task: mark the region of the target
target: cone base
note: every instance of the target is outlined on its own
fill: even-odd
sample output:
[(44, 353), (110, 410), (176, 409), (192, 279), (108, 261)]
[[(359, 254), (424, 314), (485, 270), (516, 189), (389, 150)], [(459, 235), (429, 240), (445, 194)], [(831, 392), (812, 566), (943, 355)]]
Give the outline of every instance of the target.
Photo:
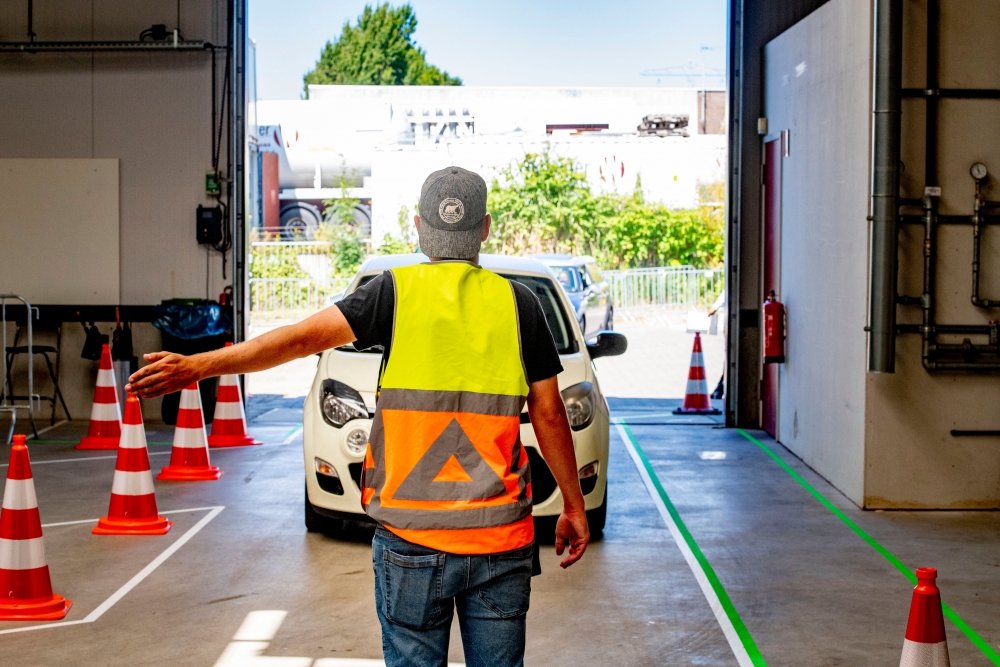
[(217, 480), (222, 476), (223, 472), (216, 466), (193, 467), (181, 466), (168, 466), (164, 467), (160, 474), (155, 479), (171, 481), (206, 481)]
[(85, 436), (81, 440), (74, 448), (77, 450), (117, 450), (119, 447), (120, 437)]
[(713, 408), (689, 408), (679, 407), (674, 410), (672, 414), (679, 415), (688, 415), (692, 414), (707, 415), (721, 415), (723, 411)]
[(232, 447), (247, 446), (262, 445), (262, 442), (255, 440), (251, 435), (209, 435), (207, 441), (209, 446), (215, 448)]
[(65, 618), (73, 602), (54, 594), (47, 598), (37, 598), (19, 601), (13, 600), (6, 600), (0, 601), (0, 621), (22, 621), (57, 620)]
[(109, 516), (99, 519), (98, 524), (91, 532), (96, 535), (164, 535), (172, 528), (173, 523), (161, 515), (154, 518), (140, 519), (115, 518)]

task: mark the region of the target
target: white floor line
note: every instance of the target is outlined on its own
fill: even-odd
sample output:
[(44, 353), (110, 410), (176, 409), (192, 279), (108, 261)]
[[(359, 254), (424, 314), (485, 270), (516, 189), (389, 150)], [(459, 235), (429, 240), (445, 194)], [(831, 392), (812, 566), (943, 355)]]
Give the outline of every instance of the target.
[[(31, 461), (31, 466), (46, 464), (86, 461), (91, 460), (101, 460), (116, 459), (118, 454), (107, 456), (95, 456), (49, 460), (37, 460)], [(149, 456), (169, 455), (172, 452), (166, 451), (164, 452), (148, 452)], [(0, 464), (0, 468), (6, 467), (10, 464)]]
[(106, 612), (168, 559), (220, 513), (224, 510), (224, 506), (210, 507), (211, 511), (169, 546), (144, 568), (116, 591), (83, 619), (71, 621), (64, 621), (4, 630), (0, 630), (0, 635), (64, 626), (95, 622)]
[[(54, 424), (37, 431), (39, 436), (49, 431), (69, 422), (68, 418), (63, 420), (59, 421)], [(31, 440), (35, 438), (34, 434), (27, 436), (27, 440)]]
[(655, 487), (628, 434), (620, 423), (613, 421), (621, 440), (628, 451), (650, 496), (666, 525), (676, 545), (681, 552), (695, 577), (719, 624), (738, 662), (741, 667), (753, 667), (753, 663), (704, 571), (691, 550)]
[(291, 434), (289, 434), (281, 444), (285, 445), (291, 443), (302, 433), (303, 429), (303, 425), (300, 424)]
[[(99, 519), (88, 519), (84, 520), (79, 520), (42, 524), (42, 528), (57, 527), (61, 526), (85, 524), (88, 523), (97, 523)], [(214, 510), (217, 506), (209, 506), (207, 507), (203, 507), (163, 511), (159, 511), (158, 514), (163, 515), (204, 511)]]
[[(245, 618), (231, 641), (213, 667), (386, 667), (383, 659), (322, 658), (315, 661), (309, 657), (263, 656), (287, 615), (287, 610), (259, 610), (250, 612)], [(448, 667), (465, 667), (465, 663), (448, 663)]]

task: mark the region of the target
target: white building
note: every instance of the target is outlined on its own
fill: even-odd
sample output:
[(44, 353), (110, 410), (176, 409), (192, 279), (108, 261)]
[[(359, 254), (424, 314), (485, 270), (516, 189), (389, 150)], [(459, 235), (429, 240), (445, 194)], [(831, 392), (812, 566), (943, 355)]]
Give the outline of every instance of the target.
[[(351, 196), (370, 201), (374, 242), (397, 230), (400, 208), (413, 212), (423, 180), (429, 172), (455, 164), (479, 172), (489, 183), (499, 170), (528, 154), (546, 150), (575, 159), (583, 166), (593, 189), (632, 192), (639, 176), (646, 199), (680, 209), (699, 204), (699, 185), (720, 182), (725, 176), (724, 93), (691, 89), (661, 88), (424, 87), (420, 86), (309, 86), (309, 100), (257, 102), (258, 120), (262, 128), (278, 125), (288, 166), (282, 168), (280, 199), (284, 202), (322, 200), (341, 196), (340, 179), (345, 172), (352, 183)], [(645, 136), (637, 130), (645, 117), (656, 114), (687, 119), (687, 125), (666, 136)]]

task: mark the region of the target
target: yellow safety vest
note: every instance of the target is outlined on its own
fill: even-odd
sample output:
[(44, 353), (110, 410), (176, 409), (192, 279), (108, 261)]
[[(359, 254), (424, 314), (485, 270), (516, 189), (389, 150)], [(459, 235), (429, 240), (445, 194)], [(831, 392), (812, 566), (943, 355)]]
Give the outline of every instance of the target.
[(441, 551), (462, 554), (498, 553), (522, 547), (534, 540), (529, 460), (519, 437), (520, 415), (527, 397), (528, 385), (522, 357), (515, 296), (510, 281), (470, 263), (452, 261), (420, 264), (391, 270), (395, 291), (395, 310), (390, 355), (381, 376), (380, 391), (362, 475), (362, 502), (368, 515), (405, 540)]

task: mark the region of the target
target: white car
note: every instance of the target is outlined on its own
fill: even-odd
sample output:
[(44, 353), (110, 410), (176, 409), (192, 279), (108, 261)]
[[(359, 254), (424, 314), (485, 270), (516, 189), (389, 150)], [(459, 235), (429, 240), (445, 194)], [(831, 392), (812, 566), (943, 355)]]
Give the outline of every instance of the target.
[[(380, 347), (359, 351), (350, 345), (323, 352), (303, 411), (303, 440), (306, 484), (305, 519), (307, 530), (331, 533), (342, 527), (344, 520), (368, 520), (361, 506), (360, 475), (375, 409), (375, 396), (382, 351)], [(609, 435), (609, 409), (599, 386), (592, 359), (624, 353), (628, 343), (622, 333), (602, 332), (594, 343), (586, 344), (564, 291), (558, 287), (551, 270), (533, 258), (481, 255), (480, 266), (528, 286), (539, 299), (565, 370), (557, 377), (572, 428), (580, 479), (593, 536), (600, 535), (605, 523)], [(551, 530), (563, 506), (562, 494), (541, 455), (526, 409), (522, 414), (520, 436), (530, 459), (535, 518), (551, 517), (547, 525), (543, 520), (540, 530)], [(388, 269), (428, 261), (423, 254), (376, 256), (365, 262), (346, 290), (347, 295)]]

